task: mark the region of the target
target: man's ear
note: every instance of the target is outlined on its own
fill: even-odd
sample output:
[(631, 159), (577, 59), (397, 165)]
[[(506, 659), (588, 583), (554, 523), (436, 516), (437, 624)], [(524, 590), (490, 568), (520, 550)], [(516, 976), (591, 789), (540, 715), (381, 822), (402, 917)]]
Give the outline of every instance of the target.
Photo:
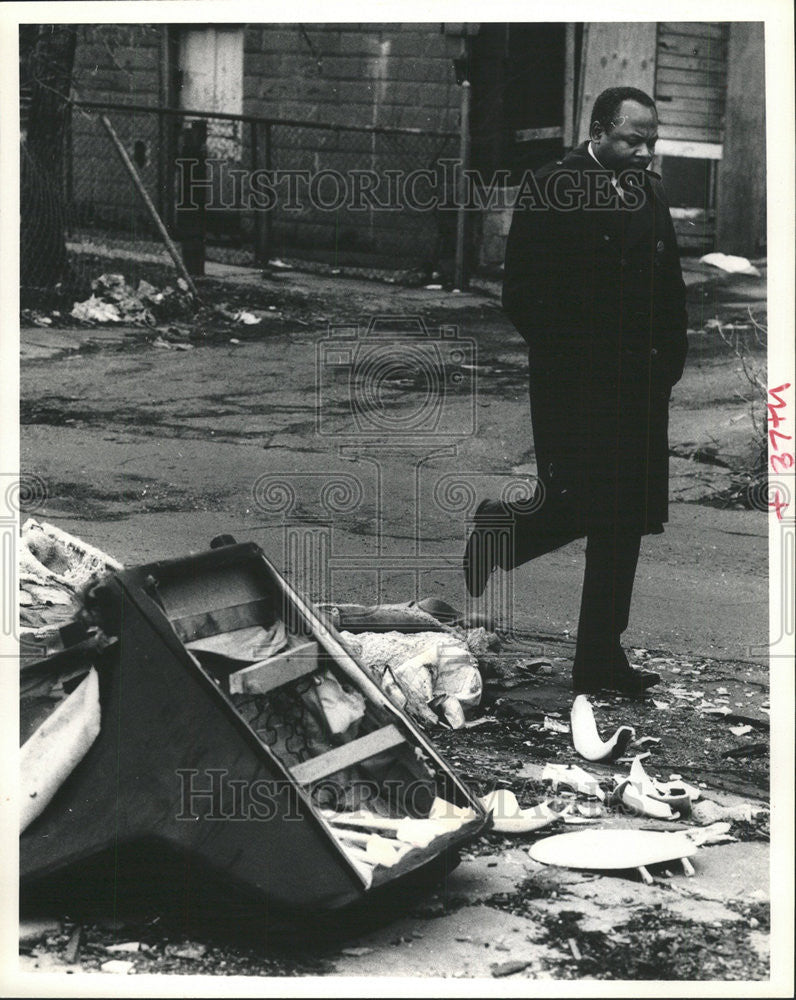
[(604, 129), (599, 121), (595, 120), (595, 121), (591, 123), (589, 138), (598, 142), (604, 132)]

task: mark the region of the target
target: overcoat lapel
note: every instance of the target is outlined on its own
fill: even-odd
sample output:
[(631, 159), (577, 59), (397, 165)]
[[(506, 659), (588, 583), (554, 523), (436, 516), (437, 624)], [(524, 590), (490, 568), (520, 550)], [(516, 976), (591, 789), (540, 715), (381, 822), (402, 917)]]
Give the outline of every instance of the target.
[(644, 181), (645, 203), (635, 210), (629, 210), (624, 213), (626, 217), (623, 238), (624, 247), (626, 251), (630, 250), (643, 240), (649, 237), (651, 226), (654, 232), (658, 230), (658, 222), (660, 213), (654, 191), (654, 187), (649, 178), (645, 176)]

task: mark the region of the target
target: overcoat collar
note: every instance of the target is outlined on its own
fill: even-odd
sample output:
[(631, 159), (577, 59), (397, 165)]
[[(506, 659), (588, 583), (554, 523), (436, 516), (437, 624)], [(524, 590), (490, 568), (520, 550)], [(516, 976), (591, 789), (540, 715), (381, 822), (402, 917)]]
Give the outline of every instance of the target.
[[(644, 224), (645, 212), (632, 210), (623, 211), (619, 195), (615, 193), (615, 210), (609, 210), (605, 221), (621, 238), (624, 248), (628, 249), (642, 240), (648, 231)], [(566, 154), (561, 163), (562, 168), (581, 171), (587, 170), (613, 177), (613, 171), (607, 168), (602, 168), (588, 152), (588, 139)], [(647, 198), (651, 200), (654, 218), (657, 224), (658, 213), (656, 209), (656, 193), (652, 178), (659, 176), (648, 169), (644, 177), (644, 190)]]

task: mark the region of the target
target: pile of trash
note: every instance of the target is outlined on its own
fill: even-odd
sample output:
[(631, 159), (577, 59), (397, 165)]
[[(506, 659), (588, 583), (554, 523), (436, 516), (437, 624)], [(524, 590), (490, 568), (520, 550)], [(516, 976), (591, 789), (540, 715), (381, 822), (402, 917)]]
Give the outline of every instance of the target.
[(746, 275), (756, 277), (761, 277), (761, 273), (759, 269), (752, 264), (747, 258), (717, 252), (713, 252), (701, 257), (699, 262), (716, 268), (731, 274), (735, 274)]
[(93, 280), (91, 285), (92, 295), (85, 301), (75, 303), (70, 315), (73, 319), (89, 324), (123, 323), (153, 327), (159, 323), (193, 312), (194, 302), (187, 283), (181, 278), (177, 279), (176, 288), (168, 284), (162, 291), (141, 278), (136, 289), (128, 284), (123, 275), (106, 273)]
[(30, 518), (22, 527), (19, 543), (19, 586), (20, 628), (22, 643), (42, 647), (42, 655), (47, 655), (46, 648), (49, 641), (53, 641), (61, 626), (73, 621), (82, 609), (81, 595), (85, 588), (110, 571), (118, 572), (123, 568), (121, 564), (105, 553), (52, 525)]
[(420, 632), (408, 634), (397, 631), (354, 633), (343, 631), (341, 637), (353, 655), (394, 703), (424, 725), (433, 727), (443, 723), (454, 729), (465, 726), (465, 711), (477, 707), (481, 700), (483, 687), (477, 659), (469, 648), (466, 640), (445, 632)]
[[(24, 741), (20, 753), (21, 794), (20, 833), (45, 809), (63, 782), (85, 755), (100, 731), (99, 679), (95, 668), (88, 671), (79, 668), (73, 671), (64, 669), (58, 677), (21, 674), (20, 685), (24, 699), (21, 707), (20, 726)], [(103, 552), (54, 526), (31, 518), (23, 525), (18, 549), (19, 565), (20, 644), (23, 664), (54, 654), (63, 648), (63, 629), (83, 630), (77, 619), (82, 609), (82, 595), (85, 589), (108, 572), (122, 570), (122, 565)]]

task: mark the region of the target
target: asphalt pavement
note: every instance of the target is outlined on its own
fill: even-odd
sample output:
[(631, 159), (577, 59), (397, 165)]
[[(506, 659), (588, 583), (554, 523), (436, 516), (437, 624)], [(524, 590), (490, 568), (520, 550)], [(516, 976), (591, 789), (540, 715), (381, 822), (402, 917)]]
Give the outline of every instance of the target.
[[(564, 719), (583, 564), (583, 543), (576, 542), (510, 575), (498, 574), (484, 601), (470, 605), (464, 592), (460, 557), (476, 499), (527, 483), (535, 468), (526, 389), (524, 346), (501, 313), (491, 288), (460, 294), (293, 273), (266, 278), (242, 269), (217, 268), (208, 286), (261, 316), (257, 324), (157, 331), (137, 328), (25, 327), (22, 332), (22, 469), (41, 484), (40, 503), (28, 513), (61, 526), (129, 565), (201, 550), (219, 532), (257, 542), (310, 598), (372, 604), (432, 596), (493, 615), (557, 662), (553, 682), (503, 696)], [(546, 868), (528, 857), (528, 843), (487, 838), (425, 903), (385, 927), (357, 931), (321, 950), (327, 974), (554, 978), (766, 978), (768, 965), (768, 849), (764, 785), (721, 785), (720, 737), (703, 726), (689, 691), (729, 698), (766, 726), (768, 703), (768, 519), (762, 511), (712, 502), (747, 459), (753, 432), (746, 403), (734, 392), (744, 374), (710, 332), (709, 313), (740, 323), (749, 304), (764, 311), (761, 291), (692, 281), (692, 360), (671, 401), (672, 503), (665, 535), (644, 539), (626, 644), (635, 663), (657, 659), (668, 692), (666, 708), (644, 717), (645, 735), (665, 737), (675, 720), (698, 728), (700, 761), (711, 771), (702, 784), (716, 819), (727, 815), (737, 841), (700, 849), (695, 879), (670, 871), (651, 887), (623, 878)], [(483, 739), (449, 733), (452, 751), (479, 781), (488, 777), (496, 753), (485, 724)], [(543, 763), (526, 750), (538, 736), (516, 723), (516, 756), (509, 777), (538, 790)], [(69, 922), (25, 958), (31, 968), (61, 967)], [(321, 580), (306, 570), (321, 536), (331, 557)], [(308, 559), (300, 566), (286, 564), (298, 530)], [(215, 959), (202, 972), (219, 972), (230, 958), (216, 941)], [(406, 323), (424, 317), (429, 331), (406, 337)], [(156, 945), (138, 971), (161, 971)], [(713, 442), (719, 462), (703, 463), (699, 446)], [(624, 702), (610, 710), (633, 723), (633, 704)], [(356, 381), (352, 359), (358, 350), (367, 378)], [(623, 948), (649, 957), (622, 967)], [(304, 974), (285, 957), (276, 974)], [(566, 736), (549, 752), (570, 753)], [(382, 340), (374, 340), (373, 319), (381, 323)], [(188, 962), (168, 971), (192, 971)], [(683, 761), (697, 775), (697, 760)]]

